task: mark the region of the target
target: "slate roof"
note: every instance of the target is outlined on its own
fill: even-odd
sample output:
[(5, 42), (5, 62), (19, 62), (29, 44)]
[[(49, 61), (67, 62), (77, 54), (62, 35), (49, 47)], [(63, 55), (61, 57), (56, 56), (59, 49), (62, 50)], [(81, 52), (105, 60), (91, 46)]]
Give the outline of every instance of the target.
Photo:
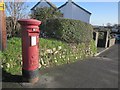
[[(46, 0), (43, 0), (54, 9), (56, 10), (57, 8), (55, 5), (50, 2)], [(42, 0), (40, 0), (40, 2), (39, 2), (32, 8), (30, 9), (32, 10), (38, 5), (41, 3)]]
[[(71, 3), (75, 5), (76, 6), (89, 14), (92, 14), (90, 12), (83, 8), (79, 6), (79, 5), (72, 1)], [(63, 7), (69, 3), (67, 1), (66, 3), (59, 7), (58, 9), (62, 8)]]

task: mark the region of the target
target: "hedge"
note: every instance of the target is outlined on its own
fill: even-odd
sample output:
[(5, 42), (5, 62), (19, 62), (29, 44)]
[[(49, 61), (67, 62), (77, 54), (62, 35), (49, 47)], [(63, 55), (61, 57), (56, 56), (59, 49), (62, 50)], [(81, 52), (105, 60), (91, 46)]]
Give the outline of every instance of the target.
[(93, 30), (92, 25), (85, 23), (79, 20), (66, 19), (62, 19), (61, 18), (57, 19), (51, 19), (47, 20), (45, 24), (43, 25), (42, 29), (46, 30), (45, 31), (46, 36), (53, 38), (56, 38), (64, 41), (68, 43), (81, 43), (88, 42), (93, 39)]

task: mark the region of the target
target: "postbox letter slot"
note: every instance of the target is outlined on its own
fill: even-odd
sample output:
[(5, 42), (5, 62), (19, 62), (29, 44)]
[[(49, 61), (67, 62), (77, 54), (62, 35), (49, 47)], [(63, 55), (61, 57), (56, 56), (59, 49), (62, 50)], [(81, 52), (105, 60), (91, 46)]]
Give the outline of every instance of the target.
[(31, 46), (35, 46), (36, 44), (36, 36), (31, 36), (31, 40), (30, 43), (31, 41)]
[(34, 29), (31, 30), (36, 31), (35, 27)]

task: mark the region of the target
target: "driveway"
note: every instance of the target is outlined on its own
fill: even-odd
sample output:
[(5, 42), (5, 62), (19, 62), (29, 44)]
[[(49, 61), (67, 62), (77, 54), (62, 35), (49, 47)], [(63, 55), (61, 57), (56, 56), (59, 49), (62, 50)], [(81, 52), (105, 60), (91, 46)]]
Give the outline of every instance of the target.
[(40, 79), (38, 83), (33, 86), (31, 85), (29, 86), (25, 84), (26, 85), (22, 85), (18, 82), (3, 82), (3, 88), (7, 88), (11, 87), (16, 88), (21, 88), (25, 87), (34, 88), (118, 88), (118, 44), (116, 44), (109, 49), (98, 56), (96, 57), (92, 57), (84, 60), (80, 60), (74, 63), (60, 66), (53, 68), (46, 69), (44, 70), (40, 70)]

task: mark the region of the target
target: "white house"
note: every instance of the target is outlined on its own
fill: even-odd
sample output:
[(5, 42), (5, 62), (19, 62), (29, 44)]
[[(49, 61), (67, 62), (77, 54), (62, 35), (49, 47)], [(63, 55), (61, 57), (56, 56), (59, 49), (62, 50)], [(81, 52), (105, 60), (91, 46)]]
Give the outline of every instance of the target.
[(42, 0), (39, 2), (31, 9), (32, 11), (36, 9), (38, 7), (42, 7), (40, 8), (45, 7), (51, 7), (56, 10), (60, 10), (60, 11), (63, 15), (64, 19), (65, 18), (71, 19), (80, 20), (84, 22), (89, 23), (90, 21), (90, 19), (91, 13), (78, 5), (71, 0), (69, 0), (64, 4), (58, 8), (53, 4), (49, 1), (47, 0)]
[(58, 8), (58, 10), (60, 10), (62, 14), (63, 12), (63, 17), (66, 18), (78, 20), (82, 20), (81, 21), (89, 23), (90, 19), (91, 13), (78, 5), (71, 0), (67, 0), (69, 1), (67, 2)]

